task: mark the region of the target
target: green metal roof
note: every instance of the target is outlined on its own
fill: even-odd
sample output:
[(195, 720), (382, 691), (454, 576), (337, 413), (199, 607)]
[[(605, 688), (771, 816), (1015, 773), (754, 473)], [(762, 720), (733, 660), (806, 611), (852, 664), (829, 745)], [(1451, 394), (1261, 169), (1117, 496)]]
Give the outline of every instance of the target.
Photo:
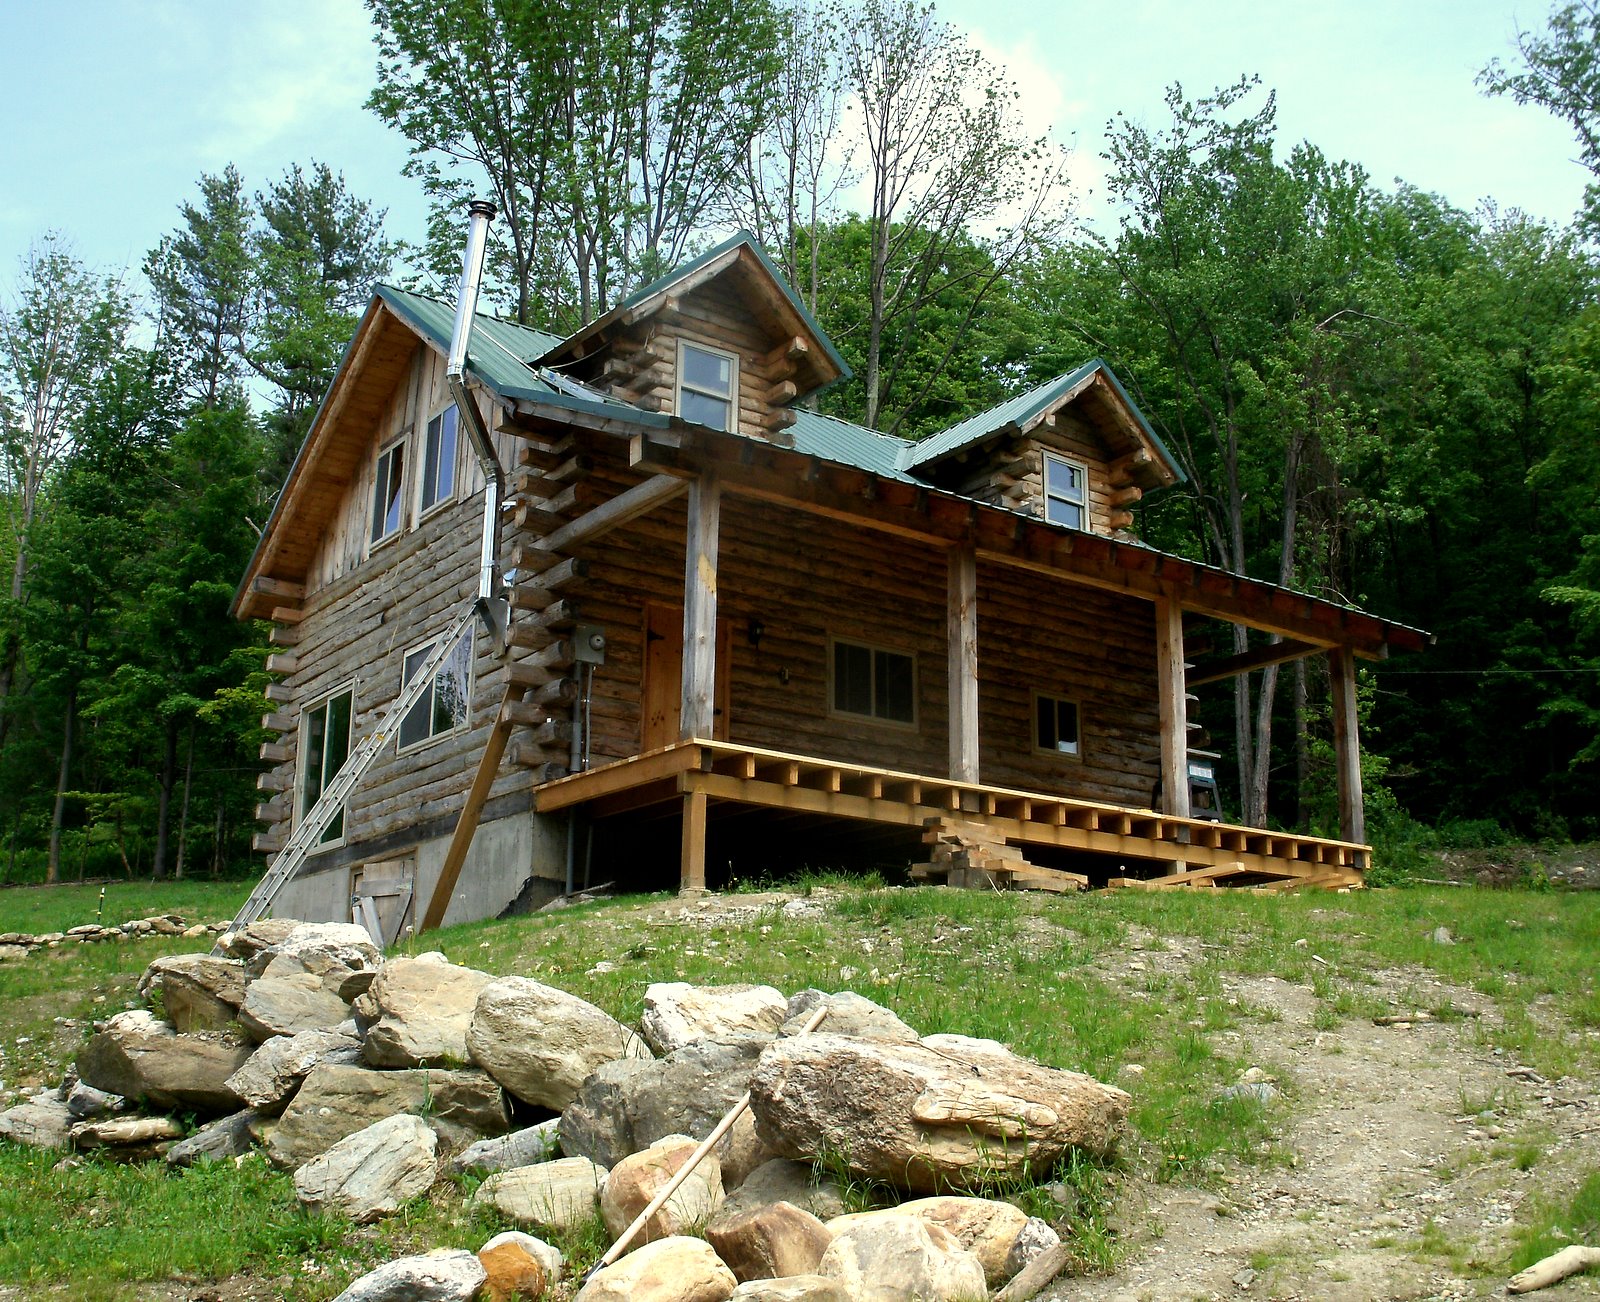
[[(525, 390), (534, 385), (545, 387), (533, 370), (532, 363), (551, 349), (558, 337), (479, 311), (474, 316), (468, 359), (468, 372), (497, 392), (507, 394), (509, 390)], [(454, 306), (426, 296), (380, 283), (374, 290), (385, 304), (430, 339), (441, 351), (448, 352), (454, 327)]]
[(1104, 361), (1096, 358), (1068, 373), (1051, 380), (918, 442), (906, 463), (909, 468), (926, 466), (956, 452), (979, 443), (1008, 427), (1024, 427), (1044, 413), (1065, 394), (1098, 371), (1104, 375), (1153, 445), (1183, 483), (1186, 477), (1181, 467)]
[(885, 435), (840, 419), (795, 407), (796, 421), (790, 428), (796, 451), (819, 458), (844, 464), (879, 475), (914, 483), (922, 482), (907, 473), (904, 468), (907, 455), (915, 445), (893, 436)]

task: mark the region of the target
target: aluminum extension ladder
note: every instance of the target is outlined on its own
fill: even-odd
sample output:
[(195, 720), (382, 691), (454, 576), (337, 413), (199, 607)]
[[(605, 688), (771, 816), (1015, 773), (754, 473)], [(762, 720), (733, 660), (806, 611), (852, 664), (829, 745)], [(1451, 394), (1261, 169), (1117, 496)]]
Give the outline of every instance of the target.
[(312, 807), (302, 816), (300, 823), (219, 940), (212, 953), (221, 953), (229, 939), (239, 930), (262, 917), (278, 893), (295, 876), (339, 809), (395, 732), (407, 712), (418, 701), (476, 615), (479, 604), (475, 599), (450, 627), (407, 683), (376, 727), (346, 759)]

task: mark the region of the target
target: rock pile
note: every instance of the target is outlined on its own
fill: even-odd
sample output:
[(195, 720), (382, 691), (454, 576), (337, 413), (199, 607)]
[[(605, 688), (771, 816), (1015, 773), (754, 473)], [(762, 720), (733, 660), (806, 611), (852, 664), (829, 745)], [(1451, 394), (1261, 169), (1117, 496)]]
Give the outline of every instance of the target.
[[(772, 987), (651, 985), (638, 1034), (578, 997), (523, 977), (498, 978), (431, 955), (385, 961), (360, 927), (267, 920), (227, 937), (227, 955), (187, 954), (156, 960), (139, 985), (154, 1010), (125, 1011), (98, 1025), (78, 1057), (76, 1078), (0, 1114), (0, 1139), (186, 1165), (259, 1150), (289, 1172), (302, 1203), (370, 1223), (425, 1195), (443, 1173), (474, 1172), (488, 1176), (473, 1196), (525, 1230), (564, 1233), (602, 1225), (615, 1241), (683, 1166), (724, 1114), (748, 1091), (751, 1107), (628, 1244), (629, 1251), (582, 1285), (578, 1302), (833, 1299), (981, 1298), (1060, 1244), (1054, 1229), (1007, 1202), (970, 1195), (972, 1190), (1044, 1175), (1073, 1147), (1102, 1155), (1116, 1143), (1130, 1100), (1118, 1088), (1024, 1060), (996, 1042), (949, 1035), (923, 1037), (889, 1010), (850, 992), (785, 995)], [(499, 1234), (478, 1252), (448, 1251), (392, 1262), (351, 1286), (343, 1301), (535, 1297), (562, 1273), (561, 1254), (530, 1233)], [(821, 1159), (917, 1198), (886, 1209), (846, 1215), (841, 1189), (813, 1175)], [(821, 1001), (829, 1011), (816, 1034), (795, 1034)], [(212, 1119), (190, 1133), (171, 1113)]]
[(24, 958), (37, 951), (75, 944), (88, 944), (141, 939), (160, 936), (195, 939), (224, 932), (229, 924), (223, 922), (190, 924), (180, 914), (172, 913), (131, 920), (113, 925), (89, 923), (58, 931), (37, 934), (17, 932), (0, 933), (0, 962)]

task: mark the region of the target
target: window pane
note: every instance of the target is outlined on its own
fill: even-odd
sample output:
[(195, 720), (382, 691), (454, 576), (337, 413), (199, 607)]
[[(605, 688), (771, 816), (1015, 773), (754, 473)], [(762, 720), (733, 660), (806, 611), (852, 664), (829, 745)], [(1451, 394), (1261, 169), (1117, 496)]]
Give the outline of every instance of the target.
[[(431, 735), (430, 726), (432, 711), (431, 700), (433, 693), (426, 690), (419, 699), (406, 713), (402, 719), (398, 734), (398, 748), (403, 749), (425, 740)], [(423, 647), (409, 653), (404, 658), (402, 678), (402, 688), (412, 681), (426, 659), (431, 648)]]
[(684, 389), (681, 393), (681, 404), (680, 415), (686, 420), (722, 431), (730, 430), (730, 403), (724, 399), (711, 397)]
[(834, 651), (834, 706), (838, 711), (870, 716), (872, 712), (872, 656), (868, 649), (844, 643), (836, 643)]
[(453, 496), (458, 424), (457, 409), (453, 404), (428, 424), (423, 471), (422, 509), (426, 510)]
[(877, 678), (876, 716), (884, 719), (908, 723), (914, 722), (913, 662), (909, 656), (878, 650), (875, 654), (875, 667)]
[(303, 742), (304, 747), (300, 812), (302, 816), (310, 809), (320, 795), (323, 785), (323, 761), (326, 736), (327, 707), (326, 703), (307, 712), (304, 725)]
[(1078, 716), (1078, 707), (1074, 702), (1060, 701), (1055, 703), (1058, 726), (1056, 748), (1060, 753), (1077, 754), (1079, 745)]
[(1069, 502), (1064, 502), (1050, 497), (1046, 502), (1046, 517), (1049, 522), (1081, 530), (1084, 526), (1084, 517), (1082, 507)]
[(1045, 750), (1054, 750), (1057, 744), (1058, 736), (1056, 724), (1056, 703), (1051, 698), (1040, 696), (1036, 698), (1036, 731), (1038, 748)]
[(470, 701), (470, 676), (473, 640), (471, 629), (458, 642), (436, 676), (433, 696), (432, 733), (436, 735), (465, 725), (468, 721)]
[(1052, 457), (1046, 457), (1046, 491), (1049, 496), (1061, 497), (1081, 503), (1083, 499), (1083, 469), (1072, 463)]
[(732, 359), (684, 344), (683, 349), (683, 373), (681, 384), (729, 397), (732, 390), (733, 366)]
[[(348, 756), (352, 707), (352, 693), (344, 693), (329, 700), (326, 706), (326, 734), (323, 756), (322, 787), (326, 786), (338, 772)], [(322, 844), (342, 838), (344, 812), (342, 806), (330, 821), (321, 838)]]
[(399, 529), (402, 515), (401, 489), (403, 477), (403, 445), (396, 445), (381, 456), (376, 466), (371, 541), (375, 542)]

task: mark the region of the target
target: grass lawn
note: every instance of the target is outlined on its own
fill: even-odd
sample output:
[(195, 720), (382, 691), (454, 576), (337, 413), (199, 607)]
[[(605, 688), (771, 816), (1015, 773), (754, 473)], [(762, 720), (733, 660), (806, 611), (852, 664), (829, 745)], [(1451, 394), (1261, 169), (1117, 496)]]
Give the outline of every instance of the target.
[[(409, 942), (407, 950), (442, 949), (451, 960), (498, 974), (528, 975), (591, 1000), (626, 1022), (636, 1021), (651, 981), (770, 982), (789, 994), (807, 986), (856, 990), (891, 1007), (919, 1030), (993, 1037), (1040, 1061), (1114, 1080), (1132, 1063), (1141, 1068), (1129, 1139), (1117, 1166), (1038, 1173), (1067, 1179), (1077, 1196), (1075, 1245), (1083, 1271), (1105, 1270), (1117, 1255), (1113, 1211), (1117, 1185), (1131, 1174), (1216, 1188), (1230, 1170), (1291, 1162), (1280, 1137), (1300, 1104), (1292, 1081), (1273, 1107), (1216, 1098), (1250, 1063), (1247, 1032), (1277, 1015), (1227, 992), (1241, 976), (1273, 975), (1314, 995), (1318, 1028), (1408, 1009), (1457, 1020), (1461, 1012), (1441, 1002), (1433, 977), (1492, 1002), (1498, 1016), (1461, 1021), (1464, 1032), (1553, 1078), (1600, 1072), (1595, 950), (1600, 930), (1600, 893), (1424, 889), (1262, 897), (1241, 892), (1105, 893), (1069, 898), (924, 889), (881, 890), (816, 878), (787, 912), (762, 894), (724, 896), (698, 921), (665, 896), (625, 898), (527, 918), (459, 926)], [(99, 1291), (72, 1297), (134, 1297), (129, 1281), (244, 1275), (261, 1283), (260, 1297), (328, 1299), (367, 1264), (415, 1247), (476, 1246), (498, 1225), (463, 1202), (471, 1184), (445, 1189), (375, 1230), (304, 1215), (294, 1204), (288, 1179), (255, 1159), (183, 1176), (90, 1161), (62, 1172), (40, 1156), (0, 1144), (0, 1284), (82, 1280), (89, 1262)], [(68, 948), (0, 966), (0, 1074), (8, 1085), (55, 1078), (94, 1018), (123, 1007), (148, 960), (195, 945), (166, 939)], [(169, 909), (210, 918), (230, 915), (246, 887), (188, 883), (126, 896), (128, 917)], [(58, 928), (82, 898), (0, 890), (0, 930)], [(1585, 1185), (1577, 1196), (1528, 1213), (1523, 1250), (1591, 1207), (1595, 1193)]]
[(0, 888), (0, 931), (41, 934), (93, 923), (112, 925), (157, 914), (178, 913), (191, 923), (230, 920), (249, 893), (252, 882), (193, 880), (174, 882), (140, 881), (40, 886), (11, 886)]

